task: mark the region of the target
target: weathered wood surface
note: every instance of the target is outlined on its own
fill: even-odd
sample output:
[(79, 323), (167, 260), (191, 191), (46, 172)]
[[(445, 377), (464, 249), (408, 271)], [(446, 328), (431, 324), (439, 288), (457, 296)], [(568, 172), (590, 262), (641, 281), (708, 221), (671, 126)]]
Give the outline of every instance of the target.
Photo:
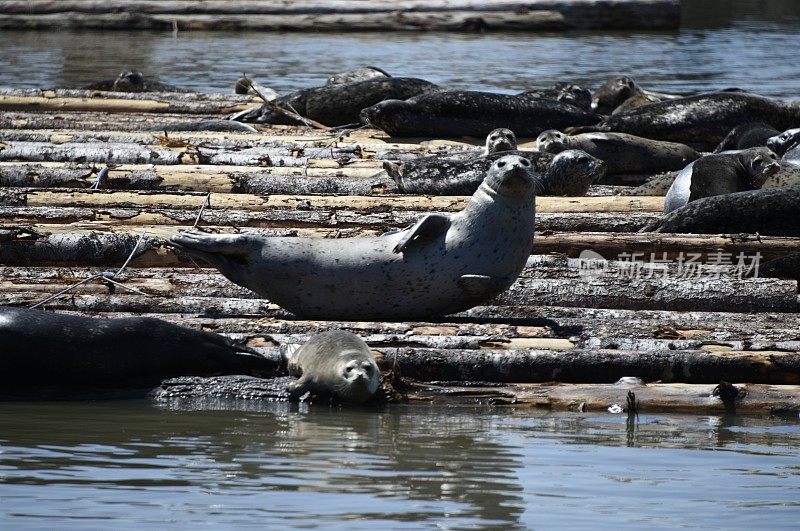
[(320, 0), (299, 3), (266, 1), (231, 2), (219, 1), (172, 1), (96, 2), (33, 0), (29, 1), (12, 0), (0, 2), (0, 27), (21, 29), (61, 27), (147, 29), (194, 29), (325, 30), (341, 31), (350, 30), (545, 30), (579, 28), (676, 28), (680, 19), (680, 4), (678, 0), (610, 0), (603, 2), (588, 0), (530, 0), (523, 2), (492, 0), (477, 2), (471, 0), (376, 2), (344, 0)]
[[(259, 106), (257, 102), (236, 102), (205, 100), (183, 100), (171, 98), (153, 99), (152, 95), (147, 99), (99, 97), (18, 96), (0, 93), (0, 111), (52, 111), (56, 112), (69, 111), (95, 111), (113, 113), (168, 113), (224, 115)], [(0, 14), (0, 28), (4, 17)]]
[[(735, 400), (725, 401), (713, 395), (715, 384), (701, 384), (660, 383), (636, 386), (605, 384), (570, 384), (548, 383), (460, 386), (455, 383), (437, 384), (405, 380), (404, 390), (410, 403), (433, 403), (443, 405), (508, 405), (514, 407), (583, 412), (604, 411), (614, 404), (625, 407), (628, 391), (634, 391), (641, 413), (690, 411), (697, 413), (730, 413), (796, 415), (800, 409), (800, 385), (737, 384), (738, 395)], [(246, 400), (249, 404), (260, 401), (287, 401), (286, 386), (293, 380), (289, 377), (266, 380), (242, 376), (204, 378), (192, 377), (178, 378), (165, 381), (149, 395), (156, 402), (184, 407), (188, 404), (214, 404), (220, 406), (220, 400), (227, 401), (227, 407), (236, 408), (236, 401)]]
[(121, 92), (67, 88), (55, 88), (51, 89), (35, 88), (18, 88), (0, 87), (0, 96), (7, 96), (35, 98), (90, 98), (120, 100), (154, 100), (167, 99), (173, 102), (220, 102), (226, 105), (233, 105), (247, 103), (262, 105), (262, 101), (257, 96), (236, 94), (232, 92), (233, 83), (231, 83), (231, 93), (202, 93), (180, 92)]

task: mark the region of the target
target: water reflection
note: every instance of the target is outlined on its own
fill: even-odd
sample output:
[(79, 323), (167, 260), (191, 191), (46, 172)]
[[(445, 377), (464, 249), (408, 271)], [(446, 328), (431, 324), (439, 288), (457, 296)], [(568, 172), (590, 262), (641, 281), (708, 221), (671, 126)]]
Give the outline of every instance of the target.
[[(152, 522), (282, 525), (413, 526), (526, 528), (563, 522), (594, 525), (596, 514), (617, 525), (682, 525), (693, 520), (689, 513), (673, 514), (667, 501), (693, 504), (696, 510), (722, 518), (734, 508), (739, 517), (757, 519), (761, 511), (771, 511), (772, 522), (785, 522), (800, 509), (800, 422), (765, 418), (662, 416), (644, 415), (626, 429), (626, 416), (559, 414), (503, 409), (400, 406), (379, 410), (346, 410), (279, 404), (220, 402), (193, 409), (178, 404), (157, 408), (142, 402), (4, 404), (0, 416), (0, 522), (44, 521), (60, 523), (75, 519), (93, 524), (111, 521), (124, 527)], [(647, 499), (661, 497), (665, 500), (651, 516)], [(626, 503), (627, 512), (612, 509)]]

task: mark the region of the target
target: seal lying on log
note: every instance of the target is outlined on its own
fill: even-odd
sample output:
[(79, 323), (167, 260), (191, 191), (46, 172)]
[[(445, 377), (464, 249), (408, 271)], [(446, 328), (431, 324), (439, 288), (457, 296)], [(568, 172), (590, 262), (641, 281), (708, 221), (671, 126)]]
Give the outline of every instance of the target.
[(618, 76), (607, 80), (596, 90), (591, 99), (590, 108), (597, 113), (608, 115), (669, 99), (677, 99), (681, 96), (650, 91), (643, 89), (631, 78), (627, 76)]
[(711, 154), (698, 159), (679, 172), (666, 195), (664, 212), (670, 212), (700, 198), (758, 189), (762, 187), (768, 177), (778, 172), (780, 167), (777, 157), (768, 147), (758, 147), (736, 152)]
[(759, 234), (765, 236), (781, 236), (800, 237), (800, 188), (783, 188), (748, 191), (703, 198), (692, 202), (667, 214), (662, 218), (647, 225), (639, 232), (683, 233), (706, 234), (737, 233)]
[(652, 139), (704, 144), (710, 147), (718, 145), (733, 128), (743, 123), (760, 121), (779, 130), (785, 130), (800, 124), (800, 102), (787, 102), (745, 92), (721, 92), (692, 96), (655, 103), (610, 116), (596, 126), (577, 128), (570, 132), (621, 132)]
[(511, 154), (515, 154), (530, 160), (537, 172), (537, 195), (546, 195), (580, 196), (585, 195), (590, 185), (604, 176), (606, 167), (602, 161), (580, 150), (566, 150), (556, 155), (542, 152), (516, 151), (498, 152), (483, 156), (441, 158), (437, 156), (425, 157), (398, 165), (390, 162), (384, 162), (383, 167), (396, 183), (401, 192), (413, 194), (452, 195), (470, 195), (479, 187), (485, 173), (498, 158)]
[(140, 71), (123, 71), (114, 80), (106, 80), (84, 86), (80, 88), (87, 90), (94, 90), (120, 92), (130, 92), (134, 93), (143, 92), (177, 92), (186, 93), (191, 91), (146, 78)]
[(792, 150), (800, 145), (800, 128), (793, 128), (795, 129), (790, 129), (767, 139), (766, 144), (767, 146), (780, 156), (784, 156), (787, 152)]
[(282, 345), (281, 351), (287, 361), (287, 368), (290, 375), (298, 376), (299, 380), (288, 387), (291, 395), (298, 398), (308, 392), (316, 395), (331, 396), (338, 401), (349, 403), (363, 403), (373, 396), (380, 385), (380, 373), (374, 357), (367, 344), (358, 336), (351, 332), (340, 330), (331, 330), (313, 336), (303, 345)]
[(596, 115), (565, 103), (533, 97), (470, 91), (442, 91), (423, 94), (403, 101), (398, 99), (385, 100), (361, 111), (361, 122), (380, 129), (392, 136), (401, 137), (419, 136), (426, 137), (461, 137), (465, 136), (484, 137), (494, 129), (502, 127), (511, 129), (519, 136), (535, 136), (545, 129), (562, 129), (568, 127), (595, 124), (600, 120)]
[(701, 156), (698, 152), (686, 145), (677, 143), (653, 140), (623, 133), (586, 133), (570, 136), (556, 130), (548, 130), (538, 136), (537, 143), (540, 150), (556, 154), (568, 149), (579, 149), (605, 162), (607, 174), (642, 173), (656, 173), (681, 169)]
[(440, 90), (438, 86), (422, 79), (410, 78), (377, 77), (360, 81), (330, 84), (320, 87), (305, 89), (276, 98), (271, 104), (266, 104), (259, 108), (234, 115), (236, 121), (267, 124), (304, 125), (299, 121), (274, 111), (273, 104), (328, 126), (338, 126), (359, 122), (359, 113), (364, 109), (384, 100), (410, 98), (417, 95)]
[[(762, 122), (751, 122), (742, 124), (732, 129), (719, 145), (714, 149), (713, 153), (719, 153), (724, 151), (745, 149), (755, 147), (766, 146), (769, 139), (781, 132), (769, 125)], [(773, 149), (776, 153), (781, 154)]]
[(568, 82), (557, 82), (553, 87), (542, 89), (534, 89), (522, 92), (520, 96), (536, 97), (553, 100), (569, 104), (590, 113), (592, 97), (590, 91), (576, 84)]
[(153, 387), (165, 378), (192, 375), (274, 373), (280, 365), (245, 346), (237, 345), (227, 338), (217, 334), (186, 328), (157, 319), (140, 317), (115, 319), (106, 319), (60, 314), (48, 311), (1, 306), (0, 311), (0, 380), (5, 391), (10, 387), (37, 385), (69, 388), (88, 387), (100, 388), (119, 387)]
[(494, 162), (483, 182), (462, 211), (451, 215), (437, 214), (426, 215), (410, 228), (378, 236), (337, 239), (290, 237), (264, 237), (254, 234), (208, 234), (197, 231), (178, 233), (168, 240), (174, 247), (215, 266), (230, 280), (253, 291), (301, 317), (321, 319), (370, 320), (413, 320), (444, 315), (468, 309), (501, 293), (513, 283), (523, 268), (532, 248), (535, 208), (535, 178), (530, 161), (510, 154)]

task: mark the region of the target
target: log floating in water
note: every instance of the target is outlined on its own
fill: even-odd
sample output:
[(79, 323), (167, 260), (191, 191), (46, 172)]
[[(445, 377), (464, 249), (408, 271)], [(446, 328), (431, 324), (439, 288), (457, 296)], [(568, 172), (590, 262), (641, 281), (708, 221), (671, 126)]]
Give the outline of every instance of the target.
[(214, 1), (123, 1), (94, 2), (30, 0), (7, 0), (0, 3), (0, 27), (25, 28), (65, 27), (147, 29), (170, 29), (175, 23), (179, 29), (333, 30), (454, 30), (520, 29), (525, 30), (583, 28), (676, 28), (680, 19), (680, 4), (678, 0), (609, 0), (599, 3), (592, 0), (530, 0), (523, 2), (496, 0), (473, 1), (469, 0), (429, 1), (405, 0), (391, 3), (344, 0), (318, 0), (300, 3), (263, 1), (236, 2)]

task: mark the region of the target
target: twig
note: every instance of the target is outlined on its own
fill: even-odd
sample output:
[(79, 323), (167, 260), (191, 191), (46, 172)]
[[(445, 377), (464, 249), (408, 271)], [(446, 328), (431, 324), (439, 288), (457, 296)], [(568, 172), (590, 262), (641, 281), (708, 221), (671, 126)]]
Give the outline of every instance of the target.
[(246, 73), (242, 73), (245, 80), (250, 81), (250, 87), (257, 96), (267, 105), (273, 110), (278, 113), (290, 117), (303, 123), (307, 126), (323, 130), (327, 130), (330, 128), (325, 125), (308, 118), (304, 117), (297, 112), (291, 105), (287, 104), (291, 110), (284, 109), (273, 101), (268, 100), (255, 86), (252, 81), (247, 78)]
[(147, 232), (145, 229), (141, 234), (136, 243), (132, 251), (124, 263), (113, 276), (115, 277), (121, 274), (122, 272), (127, 266), (134, 256), (135, 253)]
[(196, 228), (201, 219), (203, 213), (206, 207), (210, 208), (210, 202), (211, 192), (208, 192), (203, 203), (202, 203), (199, 211), (195, 221), (192, 228)]

